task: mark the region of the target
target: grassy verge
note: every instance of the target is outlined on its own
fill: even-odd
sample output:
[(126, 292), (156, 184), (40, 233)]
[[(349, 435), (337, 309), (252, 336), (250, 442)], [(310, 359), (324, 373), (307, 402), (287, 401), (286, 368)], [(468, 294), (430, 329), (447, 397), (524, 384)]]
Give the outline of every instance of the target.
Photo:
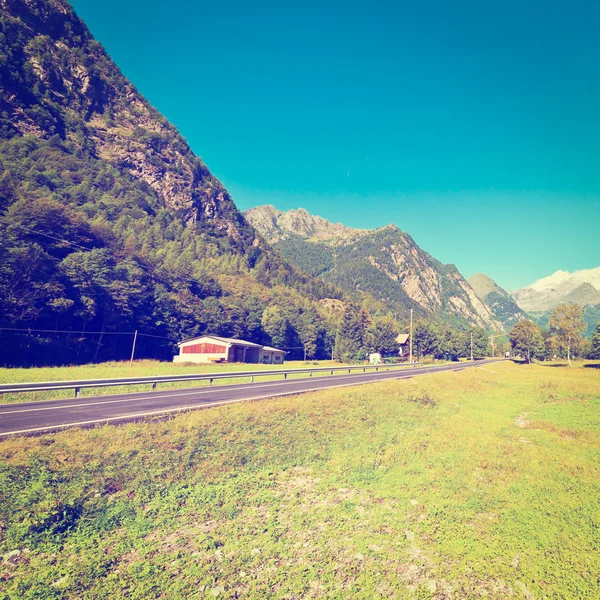
[(500, 363), (476, 369), (194, 412), (161, 421), (69, 431), (33, 438), (7, 440), (0, 443), (0, 551), (4, 556), (0, 585), (0, 598), (442, 598), (597, 598), (600, 569), (600, 371), (587, 368), (553, 368)]
[[(222, 373), (246, 371), (267, 371), (314, 367), (337, 367), (345, 365), (336, 361), (289, 361), (282, 365), (248, 364), (237, 363), (204, 365), (189, 363), (172, 363), (149, 360), (135, 361), (130, 368), (129, 362), (113, 362), (63, 367), (29, 368), (0, 368), (0, 383), (68, 381), (86, 379), (97, 379), (187, 374)], [(0, 394), (0, 403), (6, 403), (74, 397), (74, 389), (59, 391), (37, 392), (28, 393)], [(149, 384), (142, 385), (89, 388), (81, 390), (81, 396), (92, 396), (149, 391)], [(167, 389), (208, 386), (209, 381), (189, 381), (191, 382), (161, 383), (159, 389)], [(238, 378), (224, 378), (214, 380), (213, 385), (225, 385), (245, 381)], [(263, 376), (256, 381), (267, 381), (280, 378), (281, 376)], [(293, 375), (296, 377), (305, 375)]]

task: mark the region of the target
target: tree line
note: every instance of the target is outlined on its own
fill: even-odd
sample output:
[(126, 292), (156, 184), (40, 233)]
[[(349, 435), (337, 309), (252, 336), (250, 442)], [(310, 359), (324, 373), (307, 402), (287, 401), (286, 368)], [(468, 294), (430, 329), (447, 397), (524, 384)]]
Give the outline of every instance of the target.
[(582, 337), (588, 326), (584, 319), (584, 310), (576, 304), (571, 303), (558, 306), (552, 311), (547, 330), (530, 319), (523, 319), (512, 328), (509, 335), (511, 344), (514, 351), (530, 363), (535, 359), (544, 360), (559, 358), (566, 358), (570, 365), (573, 357), (600, 359), (600, 321), (591, 339)]

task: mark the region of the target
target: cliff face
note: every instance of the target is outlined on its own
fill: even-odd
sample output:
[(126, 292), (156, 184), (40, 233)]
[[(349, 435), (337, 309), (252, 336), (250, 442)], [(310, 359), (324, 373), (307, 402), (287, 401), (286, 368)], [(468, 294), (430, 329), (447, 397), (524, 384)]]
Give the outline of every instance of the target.
[(86, 154), (104, 160), (150, 186), (164, 206), (177, 211), (180, 217), (189, 223), (197, 222), (246, 244), (253, 242), (253, 233), (241, 217), (226, 190), (193, 153), (182, 136), (146, 101), (123, 75), (67, 3), (61, 0), (0, 0), (2, 65), (0, 69), (0, 127), (2, 138), (25, 134), (47, 139), (54, 135), (73, 142)]
[(324, 219), (310, 215), (304, 209), (282, 212), (268, 206), (251, 209), (244, 214), (258, 232), (273, 242), (286, 258), (301, 268), (350, 291), (361, 291), (372, 295), (395, 311), (404, 314), (412, 307), (419, 314), (434, 314), (490, 329), (501, 330), (501, 325), (454, 266), (442, 264), (419, 247), (410, 236), (393, 225), (374, 230), (360, 230), (330, 223)]

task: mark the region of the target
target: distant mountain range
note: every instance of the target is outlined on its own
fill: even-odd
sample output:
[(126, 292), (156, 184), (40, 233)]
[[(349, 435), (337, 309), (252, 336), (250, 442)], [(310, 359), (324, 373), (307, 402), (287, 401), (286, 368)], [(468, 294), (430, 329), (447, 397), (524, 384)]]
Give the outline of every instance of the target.
[(592, 269), (576, 271), (572, 273), (560, 270), (549, 276), (541, 279), (522, 289), (512, 293), (512, 296), (520, 308), (529, 312), (546, 312), (565, 302), (573, 302), (583, 306), (594, 306), (600, 304), (600, 267)]
[(281, 211), (270, 205), (250, 209), (243, 214), (250, 224), (289, 261), (311, 275), (321, 278), (353, 294), (372, 297), (399, 316), (406, 317), (410, 308), (414, 309), (417, 316), (436, 315), (451, 321), (474, 324), (487, 329), (502, 331), (502, 325), (454, 266), (443, 264), (419, 247), (411, 236), (392, 225), (373, 230), (354, 229), (340, 224), (334, 224), (321, 217), (312, 215), (304, 209)]
[(600, 321), (600, 267), (592, 269), (576, 271), (572, 273), (560, 270), (547, 277), (540, 279), (531, 285), (510, 294), (520, 308), (524, 310), (543, 326), (547, 326), (552, 310), (561, 304), (574, 302), (584, 308), (584, 318), (588, 325), (587, 335), (591, 335), (597, 322)]

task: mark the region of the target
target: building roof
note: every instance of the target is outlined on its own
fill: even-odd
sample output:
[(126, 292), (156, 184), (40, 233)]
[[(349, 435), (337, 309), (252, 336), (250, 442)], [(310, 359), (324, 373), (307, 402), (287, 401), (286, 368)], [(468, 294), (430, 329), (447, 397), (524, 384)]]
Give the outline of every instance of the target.
[(247, 341), (233, 338), (227, 338), (210, 335), (204, 335), (184, 340), (177, 344), (180, 346), (185, 343), (191, 342), (205, 338), (222, 342), (222, 343), (240, 345), (250, 347), (264, 348), (262, 345)]
[(396, 342), (400, 344), (402, 344), (406, 343), (409, 337), (409, 334), (404, 334), (400, 333), (396, 338)]
[(250, 347), (262, 348), (264, 350), (272, 352), (278, 352), (286, 354), (288, 352), (274, 347), (265, 346), (251, 342), (234, 338), (226, 338), (217, 336), (209, 335), (203, 335), (197, 337), (191, 338), (184, 340), (178, 344), (180, 346), (185, 343), (191, 342), (205, 338), (207, 338), (228, 344), (232, 344)]
[(287, 351), (272, 347), (268, 346), (264, 346), (263, 349), (264, 350), (268, 351), (275, 352), (287, 353)]

